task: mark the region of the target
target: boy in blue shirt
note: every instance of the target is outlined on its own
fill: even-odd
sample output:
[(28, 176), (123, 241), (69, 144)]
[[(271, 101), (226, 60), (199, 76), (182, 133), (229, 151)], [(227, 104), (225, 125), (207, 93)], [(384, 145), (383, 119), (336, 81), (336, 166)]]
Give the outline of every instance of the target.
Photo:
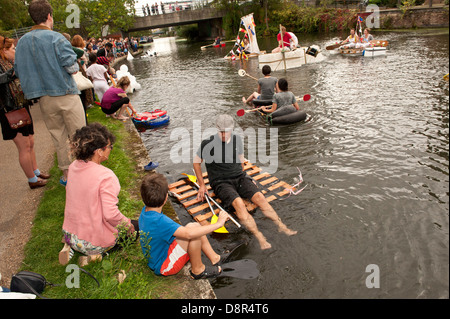
[[(211, 246), (206, 235), (223, 226), (226, 221), (229, 217), (227, 213), (223, 212), (219, 214), (217, 223), (203, 226), (197, 223), (190, 223), (185, 226), (182, 226), (163, 214), (162, 209), (168, 198), (168, 184), (166, 179), (162, 174), (154, 173), (144, 177), (140, 188), (141, 196), (145, 205), (141, 212), (139, 220), (140, 238), (141, 247), (144, 255), (148, 260), (148, 266), (158, 275), (162, 275), (166, 276), (178, 273), (186, 263), (190, 260), (191, 264), (190, 274), (193, 279), (209, 278), (218, 276), (222, 271), (220, 265), (223, 261), (224, 257), (216, 253)], [(207, 266), (203, 264), (201, 257), (202, 252), (210, 259), (212, 266)]]

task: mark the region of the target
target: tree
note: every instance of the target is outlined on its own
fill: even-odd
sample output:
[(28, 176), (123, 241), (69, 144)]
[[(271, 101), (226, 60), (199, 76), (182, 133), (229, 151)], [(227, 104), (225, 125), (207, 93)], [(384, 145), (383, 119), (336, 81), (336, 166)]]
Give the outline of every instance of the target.
[[(74, 0), (70, 1), (66, 0), (49, 0), (54, 10), (54, 18), (55, 28), (62, 32), (66, 32), (72, 35), (77, 34), (84, 36), (101, 36), (102, 30), (105, 26), (109, 27), (108, 33), (113, 33), (122, 30), (127, 31), (129, 27), (133, 25), (135, 12), (135, 0)], [(79, 28), (74, 29), (72, 25), (68, 24), (66, 20), (73, 12), (67, 9), (69, 4), (75, 4), (79, 9)]]
[(9, 30), (16, 29), (33, 25), (32, 21), (28, 14), (26, 0), (0, 0), (0, 12), (2, 12), (2, 16), (0, 20), (0, 29)]

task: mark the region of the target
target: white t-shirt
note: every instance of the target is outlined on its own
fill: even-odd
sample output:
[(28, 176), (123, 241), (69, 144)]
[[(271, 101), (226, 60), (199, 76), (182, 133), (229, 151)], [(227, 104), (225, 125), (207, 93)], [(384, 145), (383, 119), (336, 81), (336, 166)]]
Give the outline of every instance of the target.
[(104, 75), (107, 71), (105, 67), (96, 63), (88, 67), (87, 71), (86, 69), (86, 74), (91, 77), (93, 81), (102, 81), (107, 82)]

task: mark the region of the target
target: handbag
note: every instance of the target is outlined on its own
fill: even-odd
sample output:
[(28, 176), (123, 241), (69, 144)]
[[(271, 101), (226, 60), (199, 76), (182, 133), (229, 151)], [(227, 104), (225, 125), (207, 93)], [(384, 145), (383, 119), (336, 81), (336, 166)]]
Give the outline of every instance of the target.
[(32, 122), (31, 118), (26, 108), (22, 108), (8, 112), (4, 113), (8, 121), (11, 128), (13, 129), (17, 129), (27, 125), (30, 125)]
[(34, 294), (38, 296), (42, 299), (48, 299), (41, 295), (47, 285), (55, 286), (51, 283), (47, 282), (44, 276), (40, 274), (28, 271), (20, 271), (20, 272), (12, 276), (10, 287), (11, 292), (30, 293)]
[(91, 89), (94, 87), (92, 82), (87, 78), (79, 71), (78, 72), (72, 75), (72, 76), (76, 83), (79, 90), (82, 91), (89, 89)]
[[(54, 287), (59, 285), (48, 282), (44, 276), (40, 274), (28, 271), (21, 271), (11, 277), (10, 290), (12, 292), (26, 293), (30, 293), (34, 294), (42, 299), (50, 299), (41, 295), (47, 285)], [(100, 282), (90, 273), (86, 270), (82, 268), (77, 268), (91, 277), (97, 284), (100, 288)]]

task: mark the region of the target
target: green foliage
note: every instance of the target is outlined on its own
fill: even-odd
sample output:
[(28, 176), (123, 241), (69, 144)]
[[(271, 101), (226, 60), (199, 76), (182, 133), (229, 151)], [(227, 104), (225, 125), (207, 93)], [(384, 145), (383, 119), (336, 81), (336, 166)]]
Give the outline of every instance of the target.
[(357, 17), (357, 10), (347, 9), (338, 9), (323, 7), (300, 7), (291, 2), (285, 2), (282, 8), (273, 12), (270, 28), (271, 33), (274, 34), (278, 33), (280, 23), (290, 31), (299, 33), (330, 32), (347, 30), (354, 25)]
[(185, 25), (177, 27), (177, 35), (183, 38), (185, 38), (189, 40), (190, 41), (196, 40), (199, 36), (199, 29), (197, 24), (193, 24), (189, 25)]
[(10, 30), (30, 26), (33, 24), (27, 10), (26, 1), (24, 0), (0, 0), (0, 12), (2, 12), (2, 16), (0, 20), (0, 33), (2, 30)]
[(217, 0), (212, 3), (214, 7), (220, 10), (226, 10), (226, 15), (222, 19), (222, 26), (225, 31), (225, 34), (230, 35), (237, 34), (240, 24), (240, 20), (243, 14), (239, 5), (239, 0)]

